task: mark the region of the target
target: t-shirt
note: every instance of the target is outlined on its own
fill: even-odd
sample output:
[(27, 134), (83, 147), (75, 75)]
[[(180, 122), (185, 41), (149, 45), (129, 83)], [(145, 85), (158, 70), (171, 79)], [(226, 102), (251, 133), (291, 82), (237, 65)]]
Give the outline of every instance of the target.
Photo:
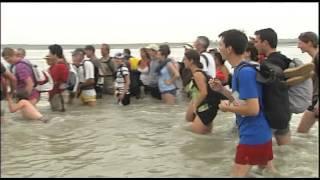
[(79, 82), (83, 83), (87, 80), (90, 79), (94, 79), (94, 66), (92, 62), (87, 60), (83, 62), (79, 68), (79, 74), (78, 72), (79, 78)]
[[(203, 66), (202, 70), (208, 75), (213, 78), (215, 78), (216, 74), (216, 71), (215, 62), (212, 55), (206, 52), (202, 52), (200, 58), (200, 62), (201, 62)], [(202, 55), (206, 56), (208, 60), (208, 67), (207, 64), (206, 60), (203, 56), (202, 58)]]
[(119, 90), (121, 92), (123, 92), (125, 84), (125, 78), (123, 78), (127, 75), (129, 75), (129, 72), (127, 67), (122, 65), (120, 66), (119, 66), (116, 73), (115, 88)]
[[(251, 145), (256, 144), (263, 144), (270, 140), (271, 140), (272, 136), (271, 129), (269, 126), (263, 111), (262, 110), (262, 85), (256, 81), (256, 70), (251, 67), (243, 67), (240, 71), (236, 68), (233, 76), (232, 83), (233, 84), (232, 89), (233, 93), (239, 94), (239, 100), (244, 100), (254, 98), (258, 98), (260, 107), (258, 115), (254, 116), (242, 116), (236, 113), (236, 120), (239, 130), (240, 144), (247, 144)], [(237, 79), (239, 80), (237, 84)]]
[(150, 86), (155, 87), (159, 86), (158, 85), (158, 79), (159, 77), (157, 72), (156, 71), (159, 65), (160, 65), (158, 60), (154, 59), (153, 58), (150, 62), (150, 69), (149, 73), (150, 79), (149, 77), (150, 81)]
[(59, 63), (55, 64), (49, 68), (49, 72), (51, 76), (54, 83), (54, 86), (52, 90), (50, 92), (49, 90), (49, 95), (51, 98), (54, 94), (58, 93), (60, 93), (64, 90), (62, 89), (60, 89), (60, 85), (67, 82), (68, 78), (69, 72), (67, 65), (63, 63)]
[[(26, 88), (26, 84), (25, 80), (29, 78), (29, 77), (35, 82), (34, 78), (33, 77), (33, 72), (31, 67), (24, 63), (16, 63), (15, 65), (14, 72), (16, 73), (14, 73), (17, 80), (17, 87), (16, 87), (18, 92), (25, 89)], [(30, 96), (27, 98), (30, 100), (34, 98), (39, 98), (40, 94), (37, 90), (33, 88), (33, 89)], [(26, 60), (22, 60), (20, 61), (25, 61), (26, 63), (30, 63)]]

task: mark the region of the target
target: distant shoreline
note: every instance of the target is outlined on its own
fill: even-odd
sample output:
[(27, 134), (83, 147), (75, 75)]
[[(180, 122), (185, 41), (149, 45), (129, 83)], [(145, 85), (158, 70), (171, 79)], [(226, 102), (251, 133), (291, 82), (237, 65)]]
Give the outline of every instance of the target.
[[(6, 48), (4, 47), (18, 48), (22, 48), (30, 50), (48, 49), (49, 44), (1, 44), (1, 49)], [(125, 48), (136, 49), (138, 48), (145, 47), (151, 43), (134, 43), (132, 44), (109, 44), (112, 50), (113, 49), (121, 49)], [(293, 45), (297, 44), (298, 39), (280, 39), (278, 44), (281, 45)], [(88, 44), (59, 44), (65, 49), (72, 49), (84, 47), (84, 46)], [(164, 43), (153, 43), (158, 45), (166, 43), (172, 48), (178, 48), (183, 46), (186, 42), (174, 43), (166, 42), (162, 42)], [(217, 42), (211, 42), (211, 44), (210, 48), (218, 47), (217, 46)], [(92, 45), (96, 48), (100, 48), (101, 44), (90, 44)]]

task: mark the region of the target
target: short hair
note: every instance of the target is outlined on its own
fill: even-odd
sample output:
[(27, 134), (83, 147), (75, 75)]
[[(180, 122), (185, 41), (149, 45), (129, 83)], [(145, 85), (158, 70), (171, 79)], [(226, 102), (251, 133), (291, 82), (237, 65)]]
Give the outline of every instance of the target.
[(27, 55), (26, 54), (26, 53), (25, 49), (21, 48), (19, 48), (16, 50), (22, 52), (23, 56)]
[(166, 57), (169, 57), (167, 56), (171, 53), (169, 45), (165, 44), (163, 44), (159, 46), (159, 50), (160, 54)]
[(276, 48), (277, 46), (278, 41), (277, 34), (272, 28), (265, 28), (267, 29), (262, 29), (254, 32), (256, 33), (253, 34), (261, 36), (260, 37), (261, 41), (267, 41), (269, 44), (271, 48)]
[(223, 38), (223, 41), (225, 45), (225, 47), (227, 47), (231, 46), (236, 55), (240, 55), (244, 53), (247, 47), (248, 41), (247, 37), (244, 32), (234, 29), (229, 30), (225, 31), (220, 34), (219, 33), (219, 37)]
[(123, 49), (123, 53), (124, 53), (130, 56), (131, 54), (131, 53), (130, 49), (126, 48), (127, 49)]
[(318, 47), (318, 42), (319, 44), (318, 37), (314, 32), (303, 32), (305, 33), (301, 33), (298, 38), (301, 41), (305, 43), (311, 42), (313, 47), (316, 48)]
[(250, 52), (250, 60), (257, 62), (259, 61), (258, 55), (258, 51), (256, 47), (255, 47), (253, 42), (249, 42), (247, 48), (246, 47), (246, 52)]
[(76, 48), (72, 53), (72, 55), (78, 54), (81, 53), (81, 55), (85, 55), (85, 53), (84, 49), (80, 48)]
[(3, 58), (7, 56), (11, 57), (12, 56), (15, 54), (15, 50), (12, 48), (7, 47), (5, 48), (4, 48), (2, 52), (2, 56)]
[(86, 45), (84, 49), (87, 50), (91, 50), (89, 51), (95, 52), (95, 50), (94, 46), (90, 45)]
[(198, 68), (202, 69), (203, 67), (202, 63), (200, 61), (200, 54), (195, 50), (192, 49), (184, 53), (185, 57), (190, 60), (193, 60), (193, 64), (197, 66)]
[(200, 43), (200, 45), (201, 43), (206, 50), (209, 46), (210, 44), (210, 43), (209, 39), (205, 36), (198, 36), (197, 39)]
[(63, 58), (64, 60), (63, 50), (61, 46), (57, 44), (52, 44), (54, 45), (50, 45), (48, 48), (50, 52), (52, 55), (55, 55), (59, 58)]
[(110, 50), (110, 48), (109, 44), (102, 43), (104, 44), (100, 45), (103, 46), (107, 49)]

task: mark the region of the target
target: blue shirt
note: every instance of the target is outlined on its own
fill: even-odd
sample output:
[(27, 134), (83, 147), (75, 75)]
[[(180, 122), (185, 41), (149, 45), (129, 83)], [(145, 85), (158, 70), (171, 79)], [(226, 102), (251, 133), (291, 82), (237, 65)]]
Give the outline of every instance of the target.
[(176, 88), (175, 84), (172, 84), (168, 85), (164, 82), (167, 80), (168, 80), (172, 79), (170, 74), (168, 66), (171, 62), (168, 62), (168, 64), (160, 70), (160, 75), (158, 80), (158, 84), (159, 90), (161, 93), (166, 91), (170, 91), (176, 89)]
[(234, 70), (234, 75), (232, 81), (232, 92), (237, 91), (239, 94), (239, 99), (244, 100), (254, 98), (258, 98), (260, 107), (258, 115), (254, 116), (242, 116), (236, 113), (236, 120), (239, 130), (240, 144), (247, 144), (251, 145), (258, 144), (263, 144), (271, 140), (272, 136), (271, 128), (270, 128), (262, 109), (262, 85), (256, 81), (256, 70), (251, 67), (242, 67), (239, 72), (239, 67), (242, 63)]

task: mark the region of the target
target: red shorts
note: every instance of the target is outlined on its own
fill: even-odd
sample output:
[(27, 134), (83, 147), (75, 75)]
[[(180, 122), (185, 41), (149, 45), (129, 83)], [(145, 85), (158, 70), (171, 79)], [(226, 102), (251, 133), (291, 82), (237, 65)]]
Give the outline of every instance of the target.
[(240, 144), (237, 146), (237, 150), (235, 159), (235, 163), (245, 165), (266, 165), (268, 161), (272, 160), (273, 159), (272, 140), (271, 140), (264, 144), (252, 145)]

